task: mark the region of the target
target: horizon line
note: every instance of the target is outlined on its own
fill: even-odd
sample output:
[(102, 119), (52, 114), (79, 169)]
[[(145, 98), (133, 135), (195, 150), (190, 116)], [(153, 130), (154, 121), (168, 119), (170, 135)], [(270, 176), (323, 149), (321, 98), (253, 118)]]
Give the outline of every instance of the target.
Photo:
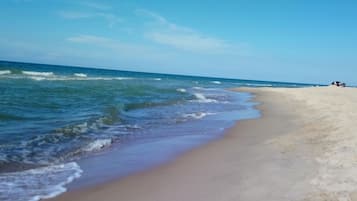
[(48, 65), (50, 66), (67, 67), (71, 67), (89, 69), (107, 70), (112, 71), (133, 72), (133, 73), (154, 74), (164, 75), (173, 76), (195, 77), (207, 78), (212, 79), (217, 79), (236, 80), (247, 81), (268, 82), (283, 83), (292, 84), (313, 85), (324, 86), (327, 84), (315, 83), (311, 83), (293, 82), (287, 81), (267, 80), (263, 80), (234, 78), (213, 76), (193, 75), (182, 74), (168, 73), (153, 72), (143, 71), (123, 70), (117, 69), (113, 69), (109, 67), (88, 66), (76, 65), (52, 64), (54, 63), (42, 63), (23, 61), (16, 61), (6, 60), (0, 59), (0, 63), (1, 62), (20, 63), (25, 64)]

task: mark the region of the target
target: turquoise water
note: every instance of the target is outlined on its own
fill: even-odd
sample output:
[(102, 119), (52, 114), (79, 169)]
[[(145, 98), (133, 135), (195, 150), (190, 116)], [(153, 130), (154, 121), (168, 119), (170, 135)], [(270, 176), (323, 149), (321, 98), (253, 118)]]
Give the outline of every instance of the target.
[[(268, 86), (277, 87), (297, 87), (310, 86), (301, 84), (198, 77), (118, 71), (98, 69), (6, 62), (0, 62), (0, 200), (36, 200), (57, 195), (65, 190), (64, 186), (87, 172), (77, 162), (94, 154), (115, 147), (125, 147), (116, 152), (122, 153), (137, 146), (145, 146), (141, 142), (150, 140), (151, 144), (157, 141), (168, 142), (179, 137), (189, 138), (201, 135), (209, 137), (219, 135), (220, 131), (230, 126), (234, 120), (247, 118), (253, 108), (249, 101), (249, 94), (230, 92), (228, 88), (243, 86), (260, 87)], [(186, 140), (178, 146), (180, 150), (191, 142)], [(139, 160), (142, 153), (134, 150), (135, 160)], [(124, 159), (123, 172), (131, 172)], [(151, 160), (161, 154), (151, 154)]]

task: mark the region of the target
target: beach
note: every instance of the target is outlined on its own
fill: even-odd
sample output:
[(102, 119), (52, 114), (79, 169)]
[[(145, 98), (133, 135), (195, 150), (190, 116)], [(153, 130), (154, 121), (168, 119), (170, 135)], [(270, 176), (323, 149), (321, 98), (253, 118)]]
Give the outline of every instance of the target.
[(255, 108), (256, 102), (252, 101), (252, 93), (248, 91), (237, 92), (229, 89), (240, 87), (252, 87), (294, 88), (314, 86), (307, 84), (203, 77), (120, 71), (116, 70), (82, 68), (71, 66), (58, 66), (39, 64), (8, 62), (0, 62), (0, 82), (0, 91), (4, 92), (0, 106), (0, 127), (2, 132), (0, 136), (0, 200), (9, 201), (37, 200), (54, 197), (67, 191), (72, 191), (120, 180), (136, 173), (146, 171), (175, 160), (179, 156), (208, 143), (221, 138), (238, 121), (260, 117), (260, 111)]
[(258, 119), (240, 121), (226, 133), (224, 137), (189, 152), (169, 163), (153, 169), (129, 176), (120, 180), (89, 188), (65, 193), (54, 199), (58, 201), (79, 200), (189, 200), (270, 200), (274, 201), (293, 200), (356, 200), (354, 191), (357, 187), (357, 152), (355, 148), (357, 138), (354, 134), (354, 120), (357, 116), (356, 107), (357, 89), (351, 88), (323, 87), (311, 87), (309, 88), (240, 88), (234, 90), (251, 92), (256, 95), (255, 100), (261, 103), (257, 107), (262, 113), (262, 117)]
[(116, 1), (85, 0), (71, 1), (9, 0), (0, 2), (2, 10), (0, 24), (3, 30), (0, 34), (0, 201), (224, 201), (357, 201), (357, 56), (357, 28), (353, 25), (357, 19), (357, 1), (238, 1), (222, 3), (218, 1)]

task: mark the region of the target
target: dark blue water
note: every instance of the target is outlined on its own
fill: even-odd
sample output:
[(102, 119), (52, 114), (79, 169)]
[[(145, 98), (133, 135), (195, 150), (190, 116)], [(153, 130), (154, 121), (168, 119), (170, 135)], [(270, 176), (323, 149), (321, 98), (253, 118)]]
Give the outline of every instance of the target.
[[(161, 148), (171, 144), (173, 139), (179, 139), (174, 152), (185, 149), (206, 139), (212, 139), (216, 137), (235, 120), (254, 116), (253, 108), (249, 100), (249, 94), (232, 92), (226, 89), (240, 86), (261, 87), (265, 86), (278, 87), (298, 87), (309, 86), (301, 84), (212, 78), (131, 72), (96, 69), (9, 62), (0, 62), (0, 200), (36, 200), (47, 197), (51, 197), (65, 191), (64, 186), (82, 174), (89, 175), (90, 169), (85, 173), (77, 162), (112, 147), (119, 148), (118, 153), (122, 153), (121, 173), (126, 174), (140, 163), (128, 164), (124, 161), (133, 161), (125, 151), (132, 149), (130, 157), (134, 156), (134, 161), (140, 161), (144, 150), (149, 146), (160, 142)], [(152, 151), (148, 160), (153, 161), (165, 152), (160, 148), (158, 152)]]

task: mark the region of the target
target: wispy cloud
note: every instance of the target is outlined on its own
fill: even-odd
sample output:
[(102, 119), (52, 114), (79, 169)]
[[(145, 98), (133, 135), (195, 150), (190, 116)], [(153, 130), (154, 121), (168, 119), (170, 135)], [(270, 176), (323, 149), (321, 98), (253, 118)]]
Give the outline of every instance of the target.
[(166, 27), (172, 30), (179, 30), (184, 31), (193, 32), (193, 29), (187, 27), (181, 26), (178, 25), (168, 21), (165, 17), (162, 16), (157, 13), (144, 9), (137, 9), (135, 12), (137, 15), (149, 17), (152, 19), (152, 23), (157, 25), (161, 25)]
[[(170, 21), (164, 17), (154, 12), (143, 9), (138, 9), (134, 11), (136, 15), (145, 20), (143, 25), (144, 29), (141, 33), (146, 39), (159, 45), (169, 47), (178, 50), (204, 54), (240, 54), (243, 52), (241, 47), (232, 44), (225, 40), (207, 35), (188, 27), (178, 25)], [(107, 11), (101, 11), (97, 9), (109, 9), (109, 7), (91, 2), (84, 2), (85, 6), (90, 6), (97, 10), (93, 12), (69, 11), (63, 11), (59, 12), (60, 16), (67, 19), (83, 19), (100, 18), (106, 20), (111, 28), (116, 24), (123, 22), (123, 19)]]
[(76, 43), (81, 43), (97, 45), (106, 46), (110, 46), (115, 44), (117, 42), (114, 40), (109, 38), (97, 36), (91, 35), (76, 35), (78, 36), (73, 36), (66, 39), (68, 41)]
[(78, 35), (66, 38), (66, 41), (73, 43), (91, 45), (97, 47), (103, 48), (110, 51), (110, 54), (116, 54), (122, 58), (130, 58), (137, 59), (140, 57), (141, 59), (154, 60), (158, 59), (161, 60), (166, 58), (170, 56), (170, 53), (166, 52), (166, 53), (159, 49), (155, 47), (132, 43), (123, 42), (119, 40), (111, 38), (104, 37), (93, 35), (88, 35), (82, 34), (84, 35)]
[(59, 16), (66, 19), (93, 19), (97, 18), (102, 19), (106, 21), (110, 27), (112, 27), (116, 24), (122, 22), (123, 20), (122, 18), (114, 14), (109, 11), (112, 7), (108, 5), (101, 3), (93, 1), (81, 1), (76, 3), (76, 5), (80, 7), (76, 10), (63, 10), (58, 12)]
[(161, 44), (173, 47), (177, 49), (199, 53), (208, 53), (212, 54), (232, 52), (233, 47), (227, 41), (217, 38), (206, 35), (187, 27), (181, 26), (171, 22), (164, 17), (158, 14), (148, 10), (143, 9), (139, 9), (135, 11), (137, 15), (145, 16), (150, 18), (149, 27), (145, 34), (146, 37), (152, 41)]
[(149, 38), (155, 42), (171, 46), (180, 49), (194, 52), (203, 53), (223, 53), (231, 46), (224, 41), (214, 38), (201, 35), (196, 33), (180, 32), (179, 33), (175, 32), (167, 32), (153, 31), (145, 35)]
[(145, 48), (144, 47), (143, 45), (139, 45), (128, 43), (123, 42), (115, 39), (104, 37), (93, 35), (88, 35), (82, 34), (84, 35), (78, 35), (70, 37), (69, 36), (66, 40), (73, 43), (86, 44), (97, 46), (97, 47), (101, 47), (114, 50), (123, 53), (121, 52), (126, 52), (131, 54), (135, 54), (142, 51), (140, 50)]
[(80, 4), (89, 8), (95, 9), (98, 10), (110, 10), (112, 7), (108, 5), (102, 3), (91, 1), (82, 1), (84, 2), (80, 2)]
[[(111, 58), (120, 63), (127, 60), (127, 64), (133, 64), (139, 66), (146, 66), (150, 65), (154, 68), (180, 66), (193, 66), (198, 69), (202, 69), (227, 63), (241, 63), (242, 57), (247, 56), (248, 48), (235, 44), (230, 43), (225, 40), (207, 35), (188, 27), (183, 26), (173, 23), (166, 18), (156, 13), (142, 9), (134, 11), (139, 22), (133, 27), (129, 27), (133, 29), (134, 38), (140, 38), (140, 40), (127, 40), (119, 35), (113, 35), (110, 37), (102, 37), (103, 35), (98, 33), (76, 34), (66, 38), (66, 44), (74, 48), (78, 48), (89, 54), (94, 55), (92, 59), (107, 60)], [(92, 18), (93, 16), (87, 13), (64, 12), (62, 16), (73, 19), (86, 18)], [(177, 72), (183, 73), (178, 70)]]
[(73, 11), (59, 11), (58, 14), (62, 17), (66, 19), (82, 19), (95, 18), (99, 18), (103, 19), (107, 22), (110, 27), (113, 27), (114, 25), (123, 21), (123, 19), (111, 13), (103, 12), (91, 12)]
[(85, 12), (75, 11), (59, 11), (58, 14), (62, 17), (66, 19), (76, 19), (89, 18), (93, 17), (93, 14)]

